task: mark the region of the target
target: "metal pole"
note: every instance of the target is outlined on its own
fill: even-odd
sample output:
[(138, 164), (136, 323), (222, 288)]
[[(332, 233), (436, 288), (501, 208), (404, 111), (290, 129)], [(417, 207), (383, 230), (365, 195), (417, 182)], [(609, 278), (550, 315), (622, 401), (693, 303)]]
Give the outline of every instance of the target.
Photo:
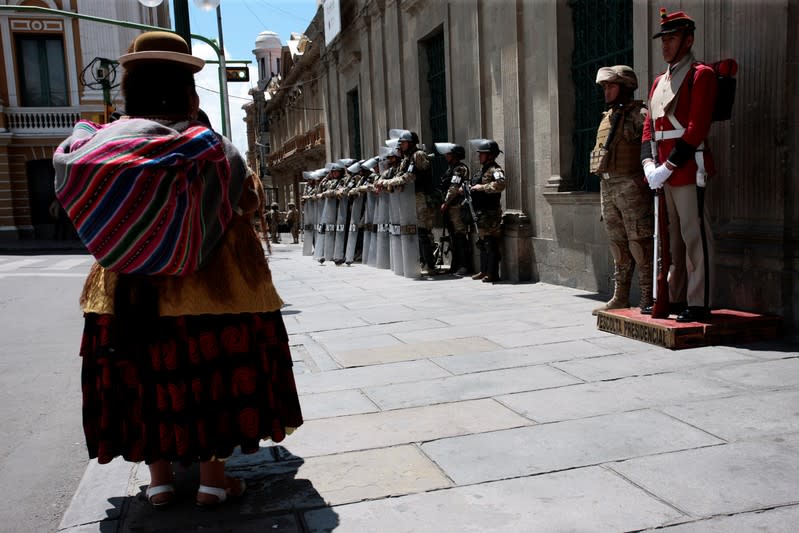
[[(222, 52), (219, 56), (220, 97), (223, 114), (223, 130), (227, 132), (232, 131), (230, 119), (229, 99), (228, 94), (225, 57), (224, 55), (223, 32), (221, 10), (221, 4), (216, 9), (218, 29), (218, 36), (219, 48)], [(225, 132), (222, 134), (228, 136)]]
[(173, 5), (175, 28), (175, 32), (185, 39), (189, 47), (189, 52), (191, 55), (191, 39), (190, 22), (188, 6), (188, 0), (173, 0)]

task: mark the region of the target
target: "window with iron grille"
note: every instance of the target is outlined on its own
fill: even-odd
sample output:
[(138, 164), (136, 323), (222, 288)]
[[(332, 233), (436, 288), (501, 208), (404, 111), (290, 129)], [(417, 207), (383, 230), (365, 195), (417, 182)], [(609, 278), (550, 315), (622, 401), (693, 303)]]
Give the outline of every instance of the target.
[(359, 160), (362, 158), (360, 118), (359, 109), (359, 94), (357, 88), (347, 92), (347, 100), (349, 123), (350, 157)]
[(571, 70), (575, 88), (576, 106), (575, 129), (573, 134), (574, 154), (572, 165), (572, 174), (580, 190), (599, 191), (599, 177), (589, 174), (589, 154), (595, 143), (597, 129), (605, 106), (603, 92), (595, 82), (597, 70), (602, 67), (623, 64), (633, 67), (632, 0), (569, 0), (572, 11), (574, 35), (574, 47)]
[[(448, 131), (447, 103), (446, 84), (445, 51), (444, 33), (440, 32), (424, 42), (427, 67), (426, 77), (430, 103), (428, 113), (431, 137), (426, 144), (429, 153), (433, 151), (433, 143), (448, 141)], [(433, 175), (435, 180), (444, 173), (447, 167), (447, 163), (443, 157), (434, 157), (433, 162)]]

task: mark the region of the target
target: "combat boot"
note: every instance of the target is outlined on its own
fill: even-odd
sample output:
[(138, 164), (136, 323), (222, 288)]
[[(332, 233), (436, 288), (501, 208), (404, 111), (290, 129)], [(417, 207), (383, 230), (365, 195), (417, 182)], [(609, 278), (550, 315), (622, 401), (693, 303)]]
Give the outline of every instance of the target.
[(614, 293), (612, 298), (604, 305), (594, 309), (592, 314), (596, 315), (600, 311), (625, 308), (629, 308), (629, 295), (634, 265), (632, 255), (630, 252), (626, 241), (620, 242), (611, 241), (611, 250), (614, 257)]
[(625, 281), (624, 279), (615, 282), (613, 297), (605, 304), (593, 310), (592, 314), (596, 315), (600, 311), (604, 311), (612, 309), (621, 309), (630, 307), (629, 302), (629, 296), (631, 281), (629, 278)]
[(653, 303), (653, 266), (652, 262), (653, 252), (653, 239), (641, 239), (629, 241), (630, 250), (637, 266), (640, 292), (640, 297), (639, 306), (642, 311), (652, 307)]

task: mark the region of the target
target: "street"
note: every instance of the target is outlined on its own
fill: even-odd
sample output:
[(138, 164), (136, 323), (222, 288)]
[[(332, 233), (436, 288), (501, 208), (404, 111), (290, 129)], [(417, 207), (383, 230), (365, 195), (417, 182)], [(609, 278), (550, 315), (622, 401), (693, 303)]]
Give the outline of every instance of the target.
[(300, 245), (274, 244), (270, 262), (276, 287), (281, 294), (305, 423), (278, 445), (266, 441), (257, 455), (233, 455), (226, 464), (229, 474), (246, 479), (249, 488), (243, 499), (202, 514), (195, 511), (196, 469), (178, 469), (177, 502), (166, 510), (153, 510), (140, 495), (149, 480), (147, 467), (117, 460), (106, 466), (91, 462), (59, 527), (64, 533), (157, 531), (400, 532), (410, 533), (452, 531), (614, 532), (662, 529), (667, 533), (793, 532), (799, 519), (799, 362), (796, 345), (786, 341), (672, 351), (597, 330), (591, 311), (598, 301), (593, 293), (541, 283), (489, 284), (449, 276), (417, 281), (358, 264), (340, 267), (301, 256)]
[(0, 443), (0, 485), (4, 488), (0, 501), (0, 531), (55, 531), (88, 462), (81, 425), (80, 359), (78, 355), (82, 324), (78, 298), (92, 258), (87, 255), (0, 255), (0, 307), (3, 317), (2, 328), (3, 348), (0, 360), (0, 423), (4, 435)]

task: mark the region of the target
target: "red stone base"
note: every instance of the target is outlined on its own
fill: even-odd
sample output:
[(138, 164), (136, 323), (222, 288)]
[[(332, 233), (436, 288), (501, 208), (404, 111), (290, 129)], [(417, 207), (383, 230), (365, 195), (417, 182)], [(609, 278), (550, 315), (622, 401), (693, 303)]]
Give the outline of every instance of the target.
[(639, 308), (629, 308), (597, 312), (597, 326), (599, 330), (608, 332), (672, 349), (678, 349), (711, 345), (744, 343), (759, 340), (771, 340), (780, 336), (781, 318), (777, 316), (752, 313), (727, 309), (713, 310), (710, 319), (705, 322), (678, 323), (675, 319), (677, 315), (672, 315), (667, 319), (655, 319), (648, 315), (642, 315)]

